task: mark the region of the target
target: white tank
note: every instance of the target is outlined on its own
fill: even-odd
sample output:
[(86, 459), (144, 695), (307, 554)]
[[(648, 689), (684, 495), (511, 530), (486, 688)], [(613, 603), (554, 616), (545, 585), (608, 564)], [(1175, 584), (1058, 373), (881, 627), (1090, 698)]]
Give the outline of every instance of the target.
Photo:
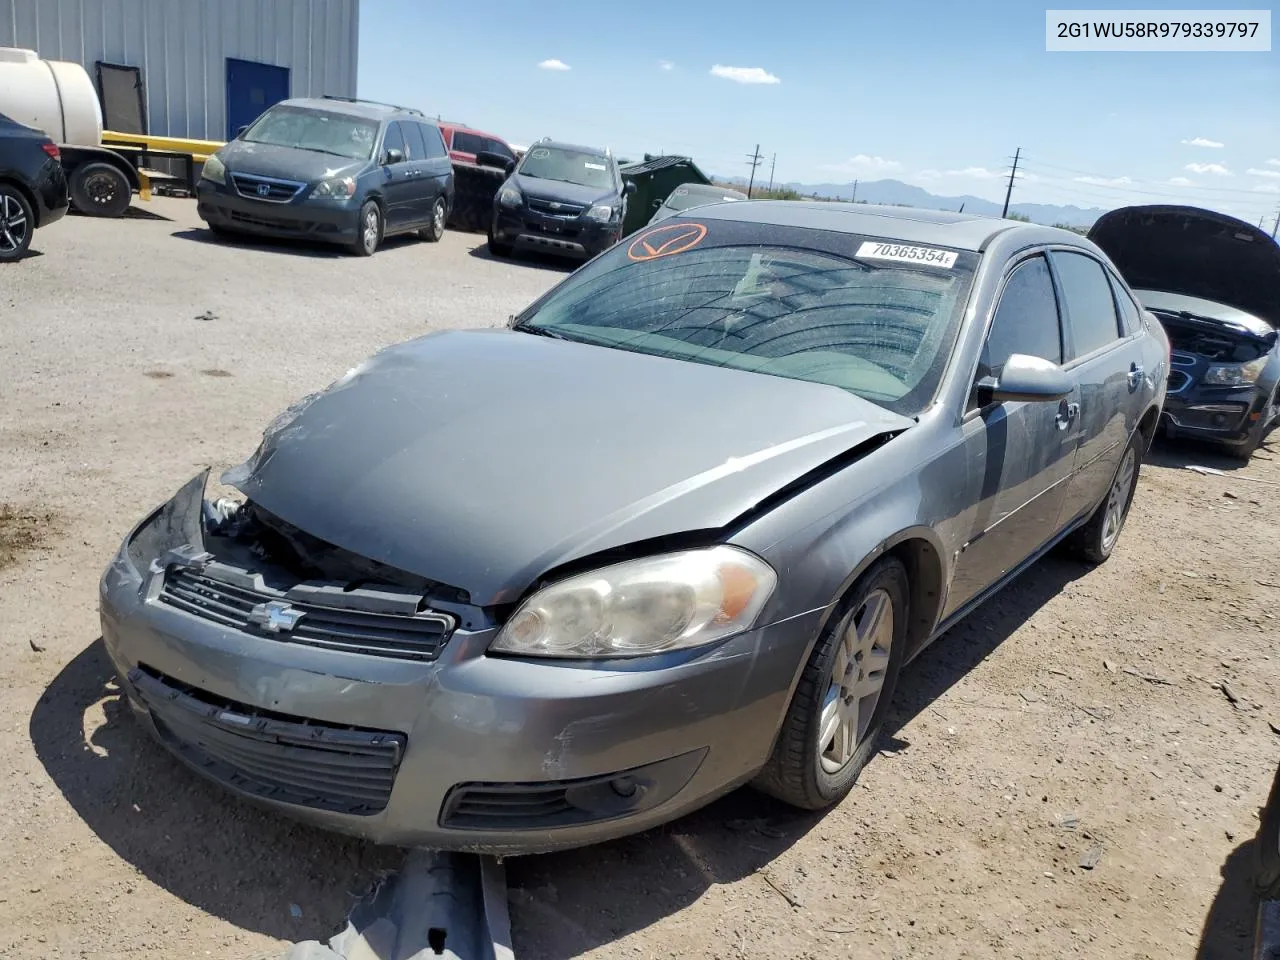
[(42, 60), (35, 51), (0, 46), (0, 112), (14, 120), (43, 131), (58, 144), (93, 146), (100, 145), (103, 123), (99, 98), (89, 75), (81, 65), (73, 62)]

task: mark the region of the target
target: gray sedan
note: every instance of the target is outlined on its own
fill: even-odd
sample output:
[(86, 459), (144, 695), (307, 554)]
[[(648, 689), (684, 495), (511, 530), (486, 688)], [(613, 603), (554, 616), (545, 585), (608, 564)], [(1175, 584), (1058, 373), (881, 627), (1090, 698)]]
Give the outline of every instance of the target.
[(180, 760), (234, 792), (308, 821), (385, 842), (512, 854), (588, 844), (661, 824), (747, 782), (800, 808), (823, 809), (842, 800), (873, 753), (903, 664), (1059, 541), (1093, 564), (1114, 551), (1164, 399), (1168, 342), (1097, 247), (1070, 232), (1002, 220), (870, 206), (748, 201), (701, 208), (646, 229), (572, 274), (503, 329), (445, 331), (390, 348), (276, 419), (249, 460), (223, 476), (242, 496), (209, 500), (201, 473), (129, 534), (101, 580), (102, 635), (134, 712)]

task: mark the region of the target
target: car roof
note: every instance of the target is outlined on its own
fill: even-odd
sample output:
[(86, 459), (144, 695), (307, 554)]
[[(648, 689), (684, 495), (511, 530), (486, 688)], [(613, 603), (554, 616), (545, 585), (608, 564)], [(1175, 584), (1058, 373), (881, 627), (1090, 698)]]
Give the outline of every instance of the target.
[(844, 233), (889, 237), (906, 242), (939, 244), (957, 249), (980, 252), (998, 235), (1015, 232), (1023, 234), (1028, 243), (1068, 243), (1079, 248), (1092, 246), (1071, 231), (1006, 219), (945, 211), (844, 202), (762, 200), (747, 200), (695, 208), (679, 216), (798, 227)]
[(306, 109), (322, 110), (327, 112), (374, 120), (409, 118), (422, 122), (432, 122), (418, 111), (405, 107), (366, 101), (356, 101), (328, 97), (324, 98), (294, 98), (279, 102), (277, 106), (299, 107)]
[(530, 145), (529, 150), (540, 147), (565, 150), (594, 155), (612, 160), (611, 154), (604, 149), (598, 147), (586, 146), (546, 139), (538, 141)]

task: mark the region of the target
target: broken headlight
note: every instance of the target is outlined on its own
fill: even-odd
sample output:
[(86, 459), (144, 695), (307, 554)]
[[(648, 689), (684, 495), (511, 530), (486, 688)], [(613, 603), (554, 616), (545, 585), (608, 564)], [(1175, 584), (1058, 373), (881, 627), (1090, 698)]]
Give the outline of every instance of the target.
[(539, 590), (516, 611), (490, 647), (490, 652), (524, 656), (592, 659), (642, 656), (709, 644), (751, 628), (777, 583), (776, 572), (760, 558), (732, 546), (718, 546), (623, 562), (569, 578)]
[(1255, 384), (1266, 365), (1269, 356), (1265, 355), (1254, 360), (1241, 364), (1217, 365), (1210, 366), (1202, 379), (1203, 384), (1209, 386), (1224, 386), (1228, 387), (1247, 386)]

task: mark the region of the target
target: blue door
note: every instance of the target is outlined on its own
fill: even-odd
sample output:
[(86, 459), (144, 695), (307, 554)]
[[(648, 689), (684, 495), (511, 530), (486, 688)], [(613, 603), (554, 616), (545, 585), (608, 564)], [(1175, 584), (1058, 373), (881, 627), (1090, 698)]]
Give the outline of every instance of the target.
[(289, 97), (290, 85), (290, 72), (288, 68), (258, 62), (226, 58), (227, 140), (234, 138), (242, 127), (249, 125), (269, 107)]

